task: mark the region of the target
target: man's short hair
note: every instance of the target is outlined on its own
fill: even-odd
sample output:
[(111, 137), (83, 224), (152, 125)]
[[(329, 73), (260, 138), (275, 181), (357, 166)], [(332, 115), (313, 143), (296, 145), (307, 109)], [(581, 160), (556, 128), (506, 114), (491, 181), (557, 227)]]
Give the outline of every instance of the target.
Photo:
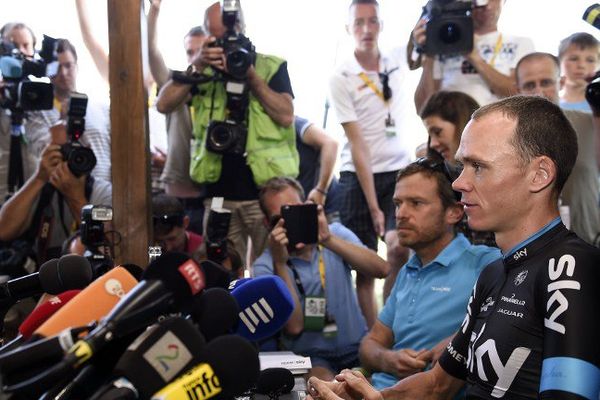
[(268, 211), (265, 204), (265, 198), (268, 193), (278, 193), (290, 187), (296, 190), (302, 202), (305, 200), (305, 194), (303, 189), (299, 182), (296, 179), (288, 177), (275, 177), (268, 180), (261, 188), (259, 192), (259, 204), (262, 211), (265, 216), (268, 216)]
[[(244, 13), (240, 2), (240, 6), (236, 22), (238, 26), (240, 34), (245, 34), (246, 27)], [(210, 10), (218, 6), (221, 11), (221, 3), (218, 1), (213, 3), (205, 9), (204, 18), (204, 29), (209, 32), (209, 22), (208, 24)]]
[(349, 8), (356, 5), (363, 4), (370, 4), (374, 5), (378, 7), (379, 5), (378, 1), (376, 0), (352, 0), (349, 6)]
[(63, 53), (67, 51), (69, 51), (72, 53), (75, 60), (77, 63), (78, 58), (76, 50), (74, 46), (69, 40), (64, 38), (61, 38), (57, 40), (56, 47), (56, 52), (59, 53)]
[[(456, 204), (456, 198), (453, 191), (451, 182), (444, 173), (428, 166), (427, 162), (421, 162), (422, 158), (409, 164), (398, 171), (396, 178), (396, 182), (413, 175), (420, 173), (428, 177), (436, 179), (438, 194), (444, 209)], [(443, 162), (443, 159), (439, 161)]]
[(185, 216), (185, 211), (182, 203), (175, 197), (164, 194), (157, 194), (152, 197), (152, 212), (154, 232), (155, 234), (162, 235), (168, 234), (174, 227), (183, 227), (183, 219)]
[(185, 36), (186, 37), (190, 37), (190, 36), (194, 37), (203, 36), (207, 36), (206, 31), (203, 26), (195, 26), (190, 29)]
[(530, 162), (533, 158), (544, 155), (548, 157), (554, 162), (556, 169), (556, 182), (554, 186), (557, 196), (561, 191), (571, 172), (576, 160), (578, 151), (576, 133), (571, 124), (558, 105), (540, 96), (525, 96), (519, 95), (506, 98), (482, 107), (473, 114), (473, 119), (477, 120), (489, 114), (497, 112), (501, 113), (507, 118), (516, 121), (515, 131), (510, 141), (516, 151), (517, 155), (524, 164)]
[(538, 60), (546, 58), (552, 60), (556, 67), (557, 74), (560, 74), (560, 62), (558, 58), (551, 53), (541, 52), (534, 52), (526, 55), (521, 58), (516, 65), (515, 70), (517, 85), (519, 82), (519, 71), (522, 64), (529, 61)]
[(465, 93), (456, 91), (439, 91), (431, 96), (423, 107), (420, 114), (421, 120), (433, 116), (437, 116), (446, 121), (451, 123), (455, 126), (457, 134), (459, 138), (474, 111), (481, 107), (472, 97)]
[(568, 49), (572, 46), (577, 46), (580, 50), (591, 49), (595, 49), (597, 53), (600, 49), (600, 42), (592, 35), (588, 33), (584, 32), (578, 32), (570, 35), (562, 40), (559, 45), (558, 52), (558, 57), (561, 62), (563, 58)]
[(9, 35), (13, 30), (18, 29), (27, 29), (30, 33), (32, 37), (32, 42), (34, 49), (37, 42), (36, 36), (31, 28), (24, 23), (20, 22), (11, 22), (3, 25), (0, 29), (0, 34), (3, 39), (9, 39)]

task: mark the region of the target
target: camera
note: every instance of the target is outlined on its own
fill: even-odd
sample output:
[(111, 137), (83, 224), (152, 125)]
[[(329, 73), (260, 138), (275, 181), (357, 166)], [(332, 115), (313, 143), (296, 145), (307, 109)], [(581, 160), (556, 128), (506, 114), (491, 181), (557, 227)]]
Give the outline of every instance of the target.
[(585, 96), (586, 100), (592, 109), (595, 113), (600, 112), (600, 71), (597, 71), (592, 78), (590, 82), (586, 87)]
[(231, 211), (224, 209), (211, 209), (208, 216), (206, 232), (206, 248), (208, 260), (221, 264), (228, 257), (227, 244), (227, 237), (229, 229), (229, 225), (231, 218)]
[[(82, 243), (86, 248), (85, 256), (87, 257), (91, 264), (94, 272), (94, 276), (99, 276), (105, 273), (114, 265), (109, 255), (109, 250), (107, 250), (108, 242), (105, 235), (104, 222), (113, 220), (113, 211), (111, 206), (100, 206), (88, 204), (83, 207), (81, 213), (80, 234)], [(100, 251), (101, 247), (105, 251)]]
[(44, 35), (40, 53), (41, 59), (29, 59), (19, 52), (11, 42), (4, 41), (0, 42), (0, 69), (4, 82), (1, 92), (0, 107), (11, 110), (13, 118), (13, 124), (22, 125), (23, 111), (52, 109), (53, 105), (53, 85), (45, 82), (34, 82), (30, 80), (29, 76), (40, 78), (56, 75), (58, 65), (55, 58), (56, 39)]
[(77, 177), (85, 175), (92, 171), (95, 166), (97, 161), (93, 151), (89, 148), (85, 147), (80, 143), (80, 139), (84, 132), (85, 128), (85, 117), (88, 99), (87, 95), (80, 93), (73, 93), (70, 98), (69, 103), (67, 123), (67, 142), (61, 146), (61, 152), (71, 172)]
[(255, 61), (256, 55), (255, 48), (250, 39), (235, 30), (235, 26), (239, 19), (240, 12), (239, 1), (233, 0), (224, 0), (222, 7), (222, 21), (226, 31), (222, 38), (218, 39), (214, 45), (217, 47), (222, 47), (226, 58), (227, 68), (229, 74), (238, 79), (244, 79), (248, 69)]
[[(474, 30), (472, 16), (473, 2), (469, 0), (430, 0), (423, 9), (423, 16), (427, 19), (426, 30), (426, 42), (422, 51), (429, 55), (447, 55), (462, 54), (470, 52), (473, 48), (473, 38)], [(475, 4), (480, 7), (484, 2), (480, 1)]]
[(243, 155), (245, 151), (247, 133), (247, 129), (243, 124), (239, 124), (233, 121), (227, 120), (225, 121), (211, 121), (208, 127), (208, 131), (207, 135), (206, 144), (207, 149), (213, 152), (221, 154), (234, 154)]

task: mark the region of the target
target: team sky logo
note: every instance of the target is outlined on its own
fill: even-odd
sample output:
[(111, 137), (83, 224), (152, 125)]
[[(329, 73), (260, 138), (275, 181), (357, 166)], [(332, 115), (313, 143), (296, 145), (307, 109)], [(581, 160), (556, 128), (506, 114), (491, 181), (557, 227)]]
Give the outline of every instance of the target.
[(526, 279), (528, 274), (528, 270), (525, 270), (518, 273), (514, 280), (514, 285), (517, 286), (521, 285), (525, 280)]
[(524, 249), (516, 251), (513, 255), (514, 260), (517, 261), (522, 257), (526, 257), (527, 255), (527, 248), (524, 248)]
[(476, 374), (481, 381), (489, 383), (494, 386), (490, 396), (497, 398), (502, 398), (506, 394), (523, 365), (531, 352), (531, 349), (523, 347), (518, 347), (513, 350), (507, 360), (503, 361), (498, 353), (495, 340), (490, 338), (479, 344), (477, 343), (484, 332), (486, 325), (484, 324), (479, 333), (473, 332), (472, 331), (468, 354), (467, 363), (470, 373)]
[(274, 312), (272, 308), (269, 304), (264, 298), (260, 298), (258, 301), (247, 307), (239, 313), (240, 319), (251, 333), (255, 333), (258, 326), (262, 323), (267, 324), (273, 320), (274, 316)]
[(544, 326), (557, 332), (562, 334), (566, 334), (566, 327), (559, 321), (559, 317), (564, 313), (568, 311), (569, 306), (568, 295), (574, 290), (581, 291), (581, 283), (576, 280), (571, 279), (575, 272), (576, 259), (570, 254), (565, 254), (556, 262), (556, 258), (550, 258), (548, 266), (548, 275), (551, 282), (548, 284), (547, 291), (549, 295), (546, 307), (547, 312), (544, 321)]

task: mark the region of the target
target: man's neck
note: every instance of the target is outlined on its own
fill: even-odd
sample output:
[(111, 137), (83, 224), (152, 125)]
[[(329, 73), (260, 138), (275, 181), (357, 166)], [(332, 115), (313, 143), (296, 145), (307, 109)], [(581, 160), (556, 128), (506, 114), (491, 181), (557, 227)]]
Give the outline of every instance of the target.
[(379, 64), (380, 54), (378, 48), (375, 48), (370, 50), (365, 50), (355, 49), (354, 54), (357, 61), (362, 68), (368, 71), (379, 71)]
[(491, 25), (487, 25), (475, 28), (474, 32), (475, 32), (476, 35), (484, 35), (492, 32), (496, 32), (498, 30), (497, 28), (497, 24), (489, 24)]
[(567, 81), (564, 85), (563, 91), (561, 93), (561, 99), (567, 102), (579, 102), (585, 100), (585, 95), (586, 85), (579, 84), (575, 82)]
[(290, 256), (301, 259), (306, 261), (310, 261), (312, 257), (312, 253), (315, 246), (313, 245), (306, 245), (301, 249), (299, 250), (295, 250), (290, 253)]
[(55, 90), (54, 95), (55, 99), (59, 101), (59, 102), (63, 102), (69, 99), (72, 92)]
[(428, 264), (432, 261), (451, 243), (455, 236), (453, 232), (449, 230), (436, 240), (428, 244), (422, 248), (413, 248), (417, 256), (421, 262), (421, 265), (424, 266)]
[(505, 256), (509, 251), (535, 234), (557, 217), (559, 216), (558, 210), (553, 210), (553, 212), (548, 212), (543, 216), (535, 218), (528, 218), (526, 222), (506, 232), (495, 232), (495, 239), (498, 246)]

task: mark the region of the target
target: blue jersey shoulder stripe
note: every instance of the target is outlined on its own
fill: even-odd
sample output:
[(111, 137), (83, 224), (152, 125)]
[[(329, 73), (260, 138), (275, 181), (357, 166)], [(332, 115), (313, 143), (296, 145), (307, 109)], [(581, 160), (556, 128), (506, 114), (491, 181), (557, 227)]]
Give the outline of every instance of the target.
[(581, 396), (587, 399), (591, 399), (595, 400), (600, 398), (600, 368), (586, 361), (580, 359), (568, 357), (554, 357), (548, 358), (543, 361), (540, 385), (540, 393), (545, 391), (556, 390), (573, 393)]

